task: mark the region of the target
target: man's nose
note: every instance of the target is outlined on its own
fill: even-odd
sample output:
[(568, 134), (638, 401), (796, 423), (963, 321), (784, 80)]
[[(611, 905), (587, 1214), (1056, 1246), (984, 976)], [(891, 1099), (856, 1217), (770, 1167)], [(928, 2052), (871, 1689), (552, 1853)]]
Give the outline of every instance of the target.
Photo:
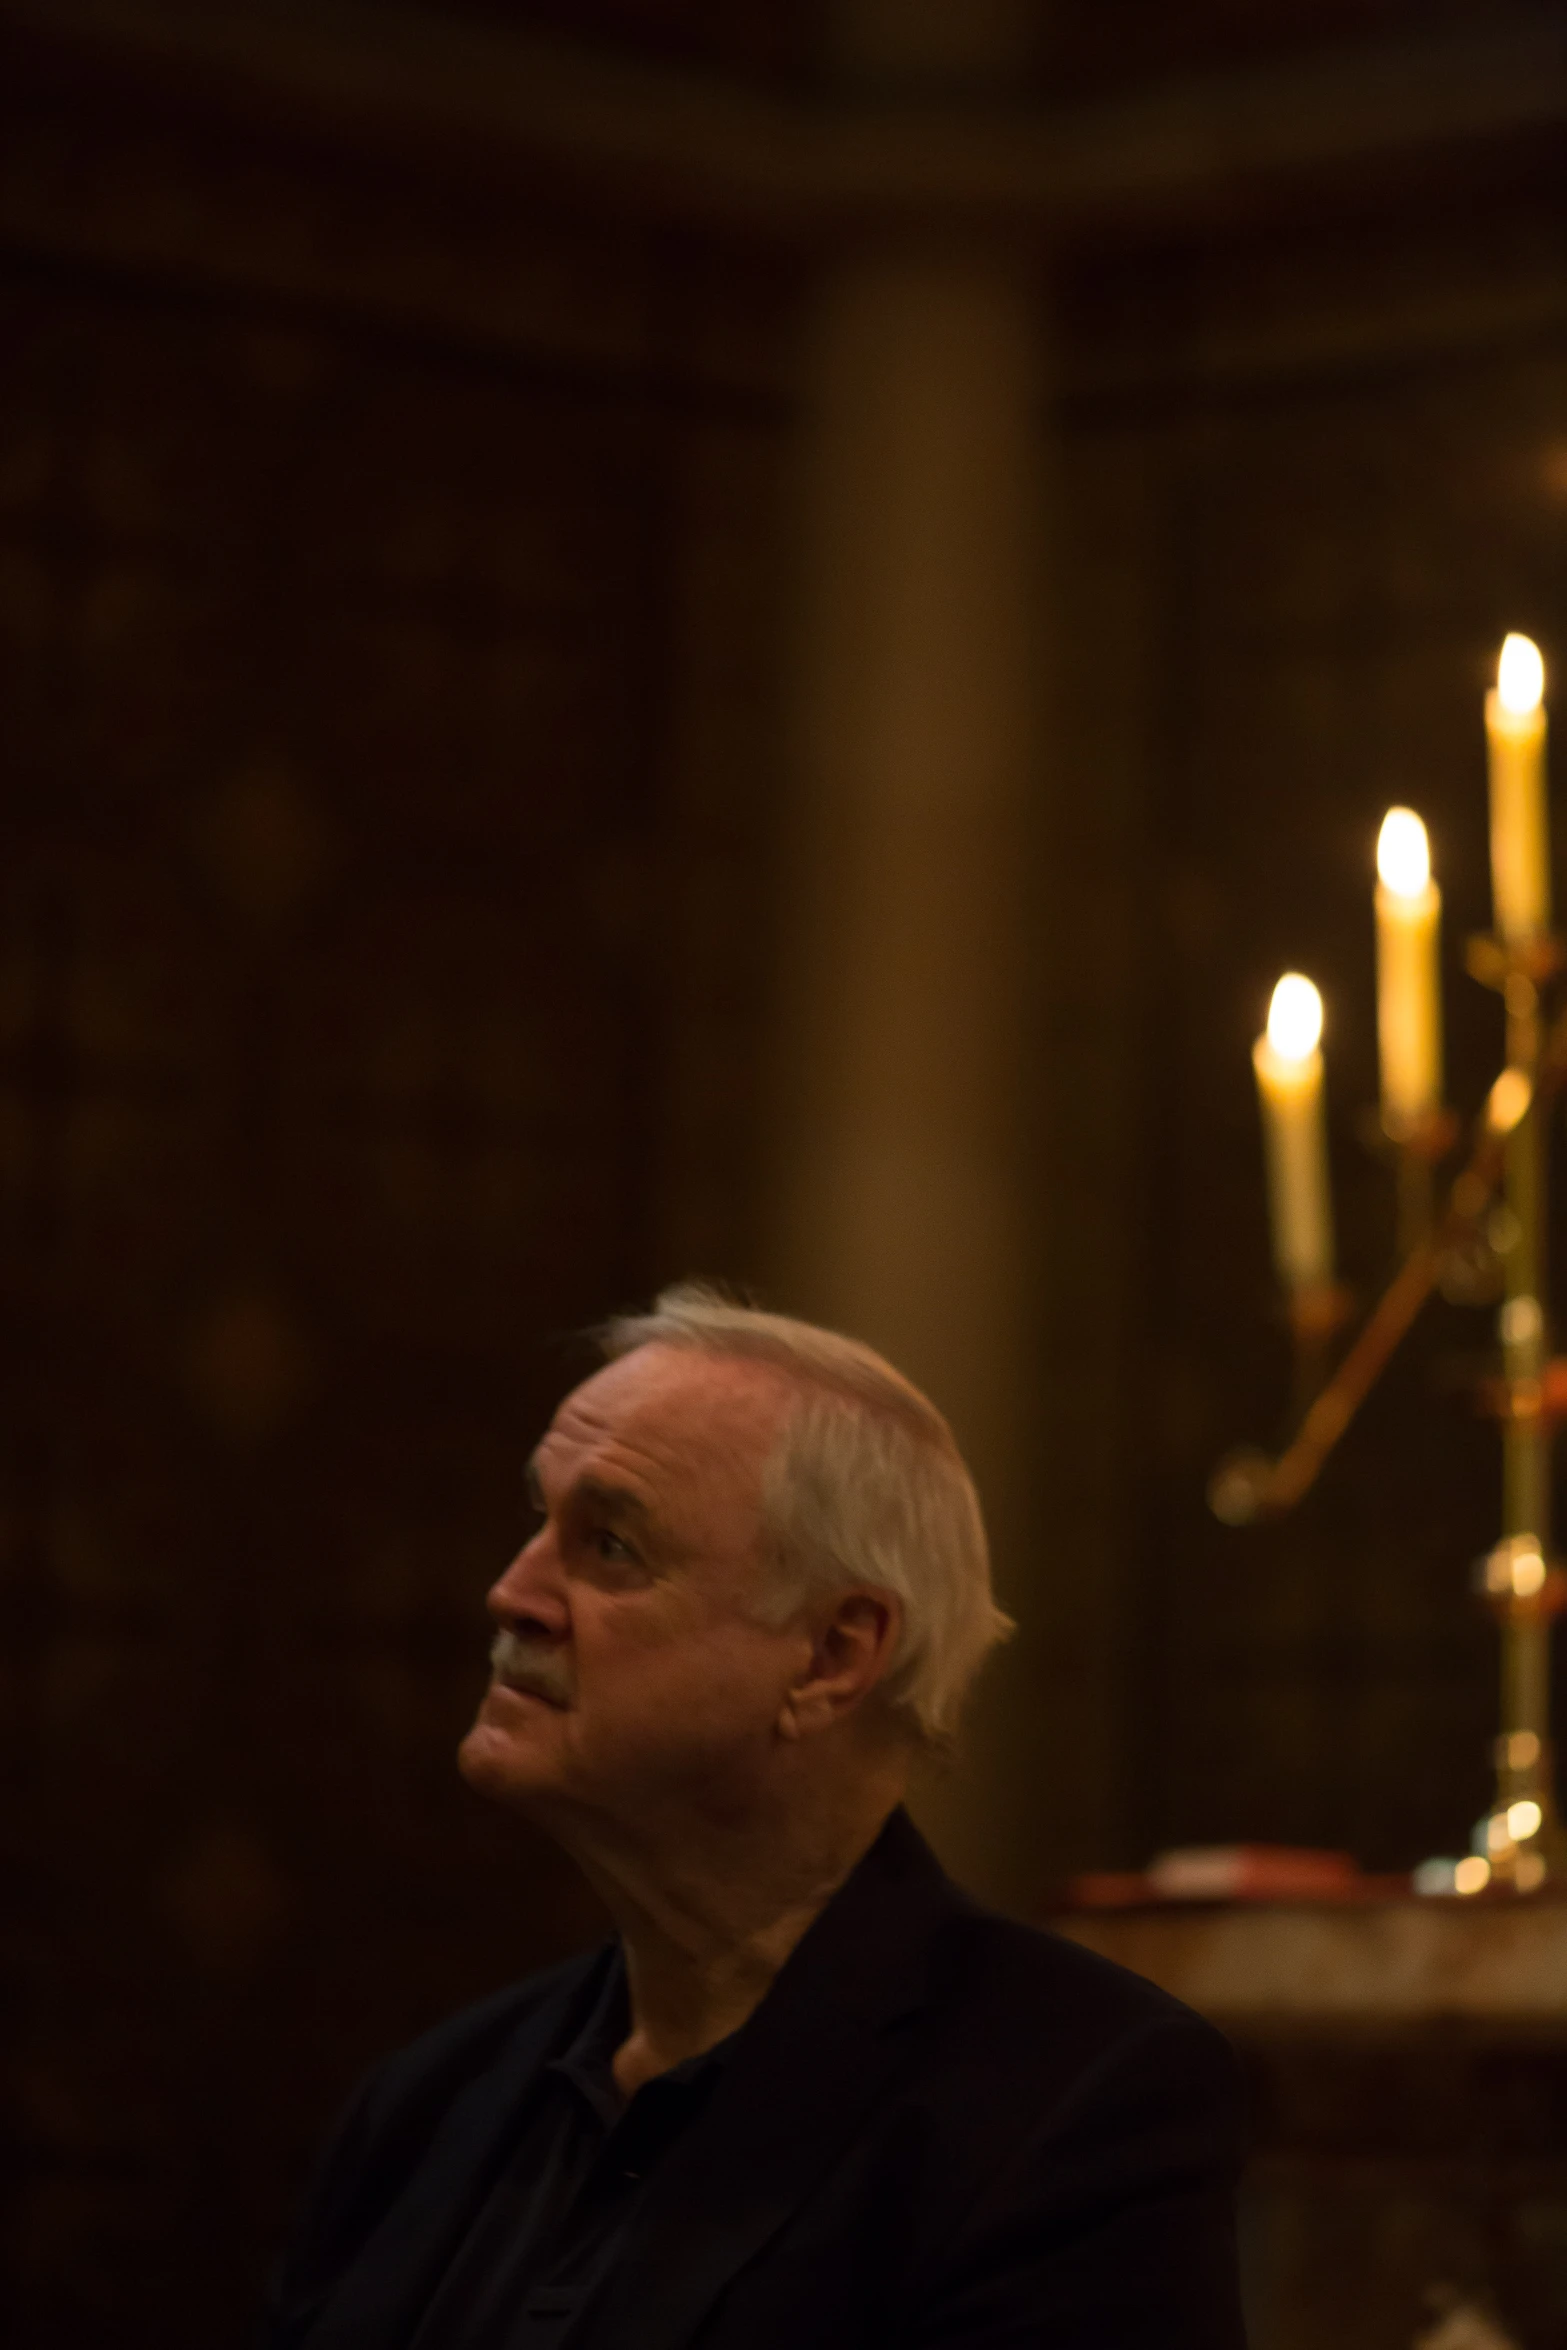
[(517, 1555), (488, 1591), (486, 1604), (492, 1618), (507, 1629), (527, 1629), (536, 1637), (564, 1639), (569, 1629), (569, 1618), (549, 1528), (542, 1528)]

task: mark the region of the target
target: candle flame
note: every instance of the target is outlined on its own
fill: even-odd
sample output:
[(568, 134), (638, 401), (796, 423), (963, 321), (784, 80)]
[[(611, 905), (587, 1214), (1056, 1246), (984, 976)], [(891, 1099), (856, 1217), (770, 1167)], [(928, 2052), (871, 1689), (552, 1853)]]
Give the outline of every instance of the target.
[(1377, 846), (1377, 870), (1382, 883), (1395, 894), (1412, 900), (1422, 896), (1430, 880), (1430, 856), (1427, 829), (1418, 815), (1408, 808), (1396, 807), (1387, 812), (1380, 830)]
[(1276, 984), (1270, 1003), (1267, 1024), (1267, 1041), (1273, 1052), (1285, 1061), (1304, 1061), (1313, 1053), (1321, 1036), (1323, 1021), (1322, 998), (1312, 981), (1298, 973), (1286, 973)]
[(1537, 708), (1542, 700), (1544, 687), (1544, 664), (1538, 648), (1528, 636), (1513, 632), (1506, 636), (1500, 654), (1497, 676), (1497, 695), (1503, 709), (1515, 716), (1525, 716)]

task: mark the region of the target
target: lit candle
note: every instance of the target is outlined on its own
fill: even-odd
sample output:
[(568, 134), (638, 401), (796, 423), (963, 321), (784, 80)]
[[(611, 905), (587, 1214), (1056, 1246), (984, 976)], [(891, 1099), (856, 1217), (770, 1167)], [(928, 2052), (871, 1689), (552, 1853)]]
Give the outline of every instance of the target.
[(1262, 1112), (1275, 1260), (1280, 1279), (1291, 1291), (1328, 1286), (1333, 1274), (1333, 1239), (1323, 1111), (1323, 1059), (1319, 1046), (1323, 1006), (1316, 986), (1298, 973), (1283, 976), (1272, 993), (1266, 1033), (1255, 1042), (1253, 1058)]
[(1384, 1127), (1390, 1134), (1406, 1135), (1439, 1108), (1442, 1087), (1442, 1043), (1438, 952), (1441, 894), (1431, 877), (1427, 828), (1412, 810), (1394, 807), (1384, 818), (1377, 844), (1378, 887), (1375, 894), (1381, 1103)]
[(1547, 932), (1550, 921), (1549, 845), (1545, 785), (1546, 718), (1543, 705), (1544, 663), (1531, 639), (1515, 633), (1504, 639), (1495, 688), (1487, 694), (1485, 709), (1489, 753), (1491, 854), (1495, 924), (1500, 938), (1512, 944)]

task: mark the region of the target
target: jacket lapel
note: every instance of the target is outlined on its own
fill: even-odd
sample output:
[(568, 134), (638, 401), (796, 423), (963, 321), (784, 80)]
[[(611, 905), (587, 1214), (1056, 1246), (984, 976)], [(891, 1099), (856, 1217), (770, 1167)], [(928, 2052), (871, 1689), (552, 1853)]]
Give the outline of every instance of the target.
[(406, 2191), (395, 2200), (305, 2334), (312, 2350), (403, 2350), (462, 2236), (511, 2151), (518, 2118), (542, 2065), (569, 2037), (602, 1983), (602, 1952), (521, 2024), (499, 2060), (478, 2076), (451, 2103)]
[(569, 2330), (570, 2350), (635, 2341), (639, 2350), (672, 2350), (687, 2341), (730, 2279), (775, 2235), (902, 2069), (907, 2022), (925, 2003), (937, 1929), (962, 1900), (901, 1810), (798, 1946), (745, 2031), (704, 2115), (659, 2168), (606, 2289)]

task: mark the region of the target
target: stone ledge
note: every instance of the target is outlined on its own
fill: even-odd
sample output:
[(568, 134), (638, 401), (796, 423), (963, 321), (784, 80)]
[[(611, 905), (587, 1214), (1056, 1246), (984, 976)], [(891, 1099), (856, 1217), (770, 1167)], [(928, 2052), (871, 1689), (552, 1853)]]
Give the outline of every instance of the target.
[(1249, 2031), (1316, 2022), (1405, 2024), (1449, 2017), (1554, 2026), (1567, 2033), (1567, 1901), (1515, 1903), (1398, 1900), (1361, 1905), (1295, 1904), (1070, 1913), (1051, 1920), (1054, 1930), (1142, 1975), (1221, 2023)]

